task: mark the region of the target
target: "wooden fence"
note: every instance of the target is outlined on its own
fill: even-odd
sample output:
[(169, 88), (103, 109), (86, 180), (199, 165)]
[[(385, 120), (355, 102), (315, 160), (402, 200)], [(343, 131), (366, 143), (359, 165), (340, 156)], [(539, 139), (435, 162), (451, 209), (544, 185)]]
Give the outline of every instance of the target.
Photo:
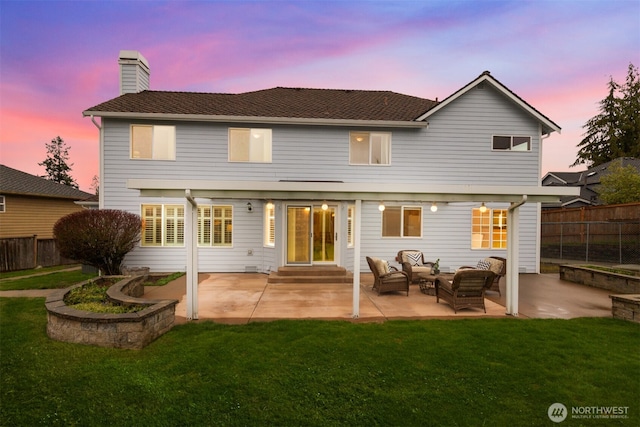
[(624, 264), (640, 264), (640, 203), (630, 203), (630, 204), (547, 210), (542, 212), (541, 231), (541, 258), (582, 261), (595, 261)]
[(47, 267), (61, 265), (74, 264), (78, 262), (61, 256), (56, 245), (55, 239), (38, 239), (36, 235), (28, 237), (6, 238), (0, 239), (0, 272), (4, 272), (36, 268), (37, 267)]

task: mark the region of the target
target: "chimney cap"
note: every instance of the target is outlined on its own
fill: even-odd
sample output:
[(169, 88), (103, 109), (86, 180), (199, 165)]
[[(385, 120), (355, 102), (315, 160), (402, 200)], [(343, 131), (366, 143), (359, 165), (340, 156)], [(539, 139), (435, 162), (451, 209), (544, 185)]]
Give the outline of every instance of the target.
[(119, 54), (119, 63), (125, 63), (129, 61), (138, 61), (142, 64), (149, 70), (149, 64), (145, 57), (138, 51), (134, 50), (121, 50)]

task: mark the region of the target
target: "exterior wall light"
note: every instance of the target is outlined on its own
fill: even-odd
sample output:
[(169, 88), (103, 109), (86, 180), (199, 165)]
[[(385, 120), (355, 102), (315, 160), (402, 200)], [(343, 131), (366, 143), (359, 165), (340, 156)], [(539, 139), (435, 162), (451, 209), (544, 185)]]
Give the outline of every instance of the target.
[(381, 213), (382, 212), (385, 210), (385, 206), (383, 202), (381, 202), (378, 207), (378, 209)]
[(431, 208), (430, 207), (431, 212), (437, 212), (438, 208), (436, 203), (434, 202), (433, 201)]

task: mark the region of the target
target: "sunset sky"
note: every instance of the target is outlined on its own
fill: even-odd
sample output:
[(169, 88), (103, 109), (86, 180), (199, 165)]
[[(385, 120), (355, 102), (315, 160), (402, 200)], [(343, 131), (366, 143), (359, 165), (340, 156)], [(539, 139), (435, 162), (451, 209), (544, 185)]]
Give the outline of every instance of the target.
[(45, 143), (60, 135), (70, 148), (71, 174), (83, 190), (88, 191), (93, 176), (99, 174), (98, 131), (88, 118), (83, 118), (81, 111), (119, 95), (118, 56), (120, 50), (138, 50), (147, 58), (151, 69), (151, 89), (159, 90), (238, 93), (278, 86), (345, 89), (390, 90), (440, 101), (486, 71), (563, 128), (544, 142), (542, 172), (584, 169), (584, 165), (571, 169), (586, 121), (598, 113), (598, 102), (606, 96), (608, 79), (624, 82), (629, 62), (640, 67), (640, 0), (474, 1), (220, 1), (0, 1), (0, 163), (36, 175), (44, 175)]

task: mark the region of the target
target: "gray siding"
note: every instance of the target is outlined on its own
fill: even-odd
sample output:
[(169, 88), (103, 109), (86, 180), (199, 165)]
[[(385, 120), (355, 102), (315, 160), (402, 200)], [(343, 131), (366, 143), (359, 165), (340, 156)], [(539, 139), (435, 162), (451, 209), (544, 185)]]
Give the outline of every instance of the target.
[[(186, 204), (186, 200), (140, 199), (137, 190), (126, 190), (126, 181), (133, 178), (273, 181), (286, 180), (338, 180), (346, 182), (377, 182), (417, 185), (421, 183), (511, 185), (539, 185), (539, 156), (540, 144), (539, 125), (488, 84), (485, 90), (474, 89), (430, 117), (428, 129), (384, 129), (392, 133), (391, 166), (349, 166), (349, 131), (353, 128), (309, 126), (273, 126), (273, 162), (268, 164), (227, 162), (228, 127), (252, 127), (252, 124), (179, 122), (175, 123), (152, 122), (176, 125), (176, 161), (130, 160), (129, 155), (130, 121), (104, 119), (104, 176), (100, 179), (106, 207), (140, 213), (140, 204), (157, 202)], [(470, 249), (471, 204), (454, 203), (440, 206), (437, 213), (430, 212), (428, 204), (423, 205), (423, 238), (385, 239), (380, 237), (380, 214), (375, 203), (364, 203), (362, 215), (361, 269), (368, 272), (364, 257), (368, 255), (393, 260), (399, 249), (421, 249), (432, 259), (440, 258), (444, 270), (471, 264), (488, 255), (505, 256), (505, 251), (479, 251)], [(254, 213), (246, 213), (246, 200), (230, 200), (223, 203), (234, 205), (234, 242), (232, 248), (199, 248), (200, 271), (245, 271), (246, 266), (255, 266), (259, 272), (274, 269), (282, 262), (282, 242), (274, 248), (263, 248), (262, 201), (252, 201)], [(184, 270), (186, 263), (186, 248), (137, 248), (125, 259), (128, 265), (146, 265), (157, 271)], [(528, 272), (537, 271), (538, 205), (526, 204), (521, 210), (520, 266)], [(532, 152), (491, 151), (491, 136), (496, 135), (524, 135), (532, 137)], [(353, 249), (342, 248), (340, 264), (350, 269), (353, 265)], [(494, 208), (507, 208), (506, 204), (495, 204)], [(281, 217), (276, 224), (282, 231)], [(254, 255), (246, 255), (250, 248)], [(346, 208), (343, 220), (346, 225)]]
[(121, 94), (132, 93), (137, 93), (149, 89), (150, 85), (149, 78), (149, 74), (140, 66), (133, 64), (121, 64)]

